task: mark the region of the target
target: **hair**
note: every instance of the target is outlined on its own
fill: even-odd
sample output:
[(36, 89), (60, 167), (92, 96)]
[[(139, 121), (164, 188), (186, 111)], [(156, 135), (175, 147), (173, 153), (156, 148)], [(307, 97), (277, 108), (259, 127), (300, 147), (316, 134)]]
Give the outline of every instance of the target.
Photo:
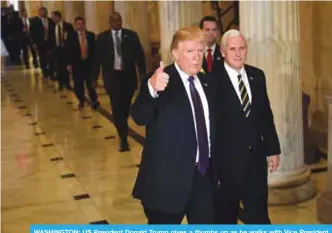
[(208, 21), (209, 22), (215, 22), (218, 28), (218, 23), (217, 19), (213, 16), (206, 16), (202, 18), (199, 25), (200, 25), (200, 28), (203, 29), (204, 23), (204, 22)]
[(43, 7), (39, 7), (38, 11), (42, 11), (42, 10), (46, 11), (47, 14), (48, 12), (47, 8), (46, 8), (42, 6)]
[(24, 7), (23, 10), (22, 8), (20, 12), (22, 13), (27, 11)]
[(221, 47), (225, 48), (227, 45), (227, 40), (229, 37), (242, 36), (246, 44), (245, 36), (244, 38), (243, 34), (240, 31), (235, 29), (231, 29), (231, 30), (226, 31), (223, 35), (221, 39)]
[(182, 28), (177, 30), (173, 37), (171, 45), (171, 50), (176, 49), (178, 48), (179, 42), (183, 41), (194, 40), (198, 40), (205, 41), (203, 32), (200, 28), (196, 27), (189, 27), (185, 28)]
[(60, 11), (53, 11), (52, 14), (53, 14), (61, 19), (62, 17), (62, 15)]
[(80, 16), (77, 16), (74, 21), (76, 24), (76, 22), (81, 20), (81, 21), (85, 22), (85, 18)]

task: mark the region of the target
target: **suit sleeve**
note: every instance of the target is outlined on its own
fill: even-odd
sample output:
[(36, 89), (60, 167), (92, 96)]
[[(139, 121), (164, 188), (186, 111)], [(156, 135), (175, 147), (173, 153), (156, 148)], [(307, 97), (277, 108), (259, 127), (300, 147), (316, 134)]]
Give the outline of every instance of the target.
[(92, 73), (91, 80), (97, 81), (100, 71), (101, 62), (103, 47), (102, 40), (102, 36), (103, 35), (99, 34), (96, 41), (95, 46), (93, 58), (93, 62)]
[(146, 74), (146, 66), (145, 55), (144, 50), (142, 46), (138, 36), (137, 33), (133, 34), (135, 35), (136, 44), (135, 49), (135, 58), (137, 66), (138, 66), (139, 74), (142, 76)]
[(274, 118), (270, 105), (270, 103), (267, 92), (266, 81), (265, 77), (264, 72), (262, 72), (263, 82), (263, 95), (262, 114), (261, 112), (262, 120), (262, 133), (264, 145), (267, 157), (268, 156), (277, 155), (281, 153), (279, 140), (277, 134), (274, 122)]
[(158, 100), (158, 96), (157, 98), (152, 96), (149, 89), (148, 85), (148, 81), (153, 74), (154, 73), (149, 73), (151, 74), (146, 75), (143, 78), (141, 84), (139, 93), (131, 109), (131, 113), (132, 117), (136, 124), (141, 126), (143, 125), (147, 126), (150, 123), (154, 116), (156, 112)]
[(89, 52), (91, 57), (94, 59), (95, 56), (96, 42), (95, 34), (93, 33), (91, 33), (91, 39), (90, 48)]

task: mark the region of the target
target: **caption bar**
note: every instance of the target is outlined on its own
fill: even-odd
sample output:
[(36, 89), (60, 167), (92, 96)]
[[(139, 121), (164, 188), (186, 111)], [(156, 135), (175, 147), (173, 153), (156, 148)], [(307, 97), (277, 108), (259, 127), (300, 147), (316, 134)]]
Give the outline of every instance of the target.
[(332, 233), (332, 225), (30, 225), (30, 233)]

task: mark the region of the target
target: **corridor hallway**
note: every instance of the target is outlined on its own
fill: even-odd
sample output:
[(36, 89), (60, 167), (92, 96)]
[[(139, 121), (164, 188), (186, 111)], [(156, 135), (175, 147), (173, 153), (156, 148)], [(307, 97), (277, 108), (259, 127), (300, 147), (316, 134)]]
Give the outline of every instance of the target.
[[(57, 93), (55, 84), (50, 81), (43, 81), (41, 75), (33, 70), (25, 70), (18, 67), (3, 71), (1, 85), (2, 132), (1, 151), (2, 155), (1, 174), (1, 207), (2, 221), (1, 228), (3, 233), (19, 233), (28, 232), (29, 224), (78, 224), (99, 223), (130, 224), (146, 222), (140, 203), (131, 197), (131, 192), (136, 175), (142, 149), (141, 140), (145, 129), (137, 126), (130, 120), (130, 126), (133, 130), (129, 139), (131, 152), (118, 153), (118, 140), (114, 126), (108, 119), (109, 102), (101, 87), (98, 91), (102, 105), (102, 111), (94, 111), (87, 107), (78, 112), (76, 98), (72, 92)], [(317, 223), (316, 212), (316, 198), (304, 203), (292, 206), (270, 207), (270, 215), (273, 223)], [(325, 189), (326, 172), (321, 172), (311, 176), (318, 193)], [(326, 159), (319, 166), (326, 167)]]

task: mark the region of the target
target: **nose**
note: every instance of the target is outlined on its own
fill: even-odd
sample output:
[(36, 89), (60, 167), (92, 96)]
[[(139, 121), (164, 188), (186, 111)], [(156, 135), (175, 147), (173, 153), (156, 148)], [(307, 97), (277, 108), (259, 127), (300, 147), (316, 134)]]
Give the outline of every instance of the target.
[(236, 56), (239, 57), (240, 57), (240, 49), (236, 49)]

